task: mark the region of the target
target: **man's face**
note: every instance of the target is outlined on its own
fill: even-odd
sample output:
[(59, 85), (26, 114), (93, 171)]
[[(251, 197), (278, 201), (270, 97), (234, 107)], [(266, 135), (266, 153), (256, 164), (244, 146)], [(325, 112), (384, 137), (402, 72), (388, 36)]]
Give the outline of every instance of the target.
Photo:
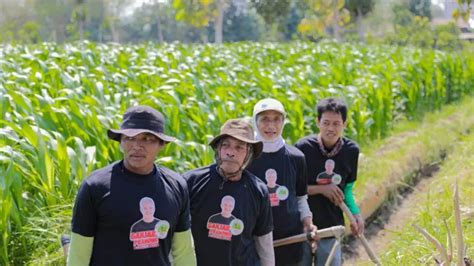
[(343, 122), (342, 117), (340, 113), (332, 112), (333, 111), (328, 111), (323, 113), (320, 120), (317, 120), (317, 125), (320, 130), (321, 137), (325, 146), (332, 147), (342, 135), (345, 126), (345, 122)]
[(223, 216), (228, 217), (230, 216), (234, 208), (234, 202), (230, 200), (224, 200), (221, 205), (222, 212)]
[(159, 152), (164, 146), (163, 142), (158, 138), (152, 134), (146, 133), (142, 133), (132, 137), (128, 137), (122, 134), (121, 141), (121, 146), (123, 151), (124, 157), (124, 163), (126, 168), (130, 171), (139, 174), (149, 174), (153, 169), (154, 162)]
[(275, 187), (277, 178), (276, 172), (272, 171), (270, 171), (266, 174), (266, 178), (268, 187)]
[(326, 162), (325, 165), (325, 169), (327, 174), (332, 174), (334, 170), (334, 163)]
[(257, 127), (260, 134), (265, 140), (275, 140), (281, 135), (283, 127), (284, 122), (284, 118), (282, 114), (276, 111), (269, 110), (260, 113), (257, 115), (256, 122)]
[(245, 159), (247, 155), (247, 146), (248, 144), (242, 141), (236, 139), (232, 137), (227, 137), (223, 139), (218, 151), (218, 155), (221, 162), (220, 167), (224, 172), (229, 173), (233, 173), (238, 171), (243, 164)]
[(140, 210), (144, 218), (149, 218), (153, 217), (155, 211), (155, 207), (154, 202), (148, 201), (144, 201), (140, 207), (141, 207)]

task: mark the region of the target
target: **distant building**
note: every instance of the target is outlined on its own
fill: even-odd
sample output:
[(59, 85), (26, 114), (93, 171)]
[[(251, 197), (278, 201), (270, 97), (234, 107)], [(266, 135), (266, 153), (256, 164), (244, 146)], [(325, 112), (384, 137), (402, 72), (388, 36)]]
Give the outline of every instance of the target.
[[(433, 26), (434, 25), (440, 25), (447, 24), (453, 21), (453, 17), (452, 15), (454, 11), (458, 9), (459, 4), (454, 0), (445, 0), (443, 4), (444, 13), (443, 17), (433, 18), (431, 22)], [(473, 25), (468, 22), (474, 23), (474, 6), (471, 10), (470, 20), (467, 22), (460, 18), (457, 19), (456, 23), (459, 28), (461, 33), (459, 38), (463, 40), (474, 41), (474, 29)]]

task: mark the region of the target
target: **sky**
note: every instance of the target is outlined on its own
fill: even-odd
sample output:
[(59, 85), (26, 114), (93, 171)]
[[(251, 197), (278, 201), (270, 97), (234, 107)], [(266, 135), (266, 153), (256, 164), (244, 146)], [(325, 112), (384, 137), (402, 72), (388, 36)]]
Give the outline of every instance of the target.
[(131, 15), (136, 8), (140, 7), (143, 3), (147, 3), (155, 1), (160, 2), (166, 2), (169, 0), (134, 0), (134, 1), (130, 6), (130, 8), (127, 8), (125, 12), (124, 13), (125, 16)]

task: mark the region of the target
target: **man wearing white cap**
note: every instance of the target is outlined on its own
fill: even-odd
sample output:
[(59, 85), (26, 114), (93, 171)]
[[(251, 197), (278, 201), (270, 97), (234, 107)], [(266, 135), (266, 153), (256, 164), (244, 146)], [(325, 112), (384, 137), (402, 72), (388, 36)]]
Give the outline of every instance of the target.
[(120, 143), (123, 154), (123, 160), (116, 162), (95, 171), (83, 181), (77, 195), (72, 218), (72, 232), (67, 265), (171, 265), (169, 258), (171, 252), (173, 259), (173, 265), (195, 265), (196, 261), (190, 227), (189, 199), (186, 181), (179, 175), (171, 170), (154, 163), (157, 155), (166, 144), (175, 139), (164, 134), (164, 117), (159, 111), (147, 106), (134, 106), (125, 111), (120, 129), (110, 129), (107, 133), (109, 138)]
[[(263, 152), (261, 156), (253, 161), (248, 170), (265, 182), (269, 188), (274, 227), (273, 236), (275, 240), (310, 231), (317, 231), (312, 221), (312, 214), (309, 208), (307, 201), (306, 163), (303, 153), (294, 147), (285, 143), (282, 137), (282, 132), (286, 115), (283, 105), (278, 101), (270, 98), (259, 101), (254, 107), (253, 116), (253, 120), (256, 130), (256, 139), (263, 141)], [(303, 253), (306, 243), (297, 243), (295, 244), (275, 248), (275, 255), (276, 265), (303, 265)]]

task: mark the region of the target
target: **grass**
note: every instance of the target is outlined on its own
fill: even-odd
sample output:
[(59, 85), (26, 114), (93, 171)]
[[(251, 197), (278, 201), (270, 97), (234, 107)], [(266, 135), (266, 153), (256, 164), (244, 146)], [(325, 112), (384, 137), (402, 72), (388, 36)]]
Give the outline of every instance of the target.
[(429, 114), (419, 123), (408, 122), (400, 124), (394, 131), (392, 136), (386, 139), (375, 142), (370, 146), (364, 147), (359, 163), (359, 172), (355, 190), (356, 197), (360, 205), (364, 217), (368, 217), (385, 201), (395, 196), (396, 190), (402, 186), (409, 186), (413, 183), (413, 179), (421, 168), (430, 164), (441, 161), (443, 156), (455, 152), (453, 144), (466, 134), (474, 129), (474, 98), (468, 98), (463, 101), (446, 107), (439, 111)]
[[(419, 265), (434, 264), (434, 257), (440, 258), (440, 255), (436, 251), (433, 244), (424, 239), (411, 225), (415, 223), (424, 228), (447, 248), (448, 238), (448, 230), (444, 225), (444, 220), (446, 220), (449, 230), (454, 240), (455, 236), (455, 226), (453, 198), (454, 183), (458, 182), (459, 186), (462, 227), (466, 249), (466, 254), (470, 259), (474, 259), (474, 152), (474, 135), (471, 130), (470, 135), (464, 136), (458, 143), (452, 143), (454, 151), (448, 155), (447, 159), (433, 181), (430, 185), (428, 194), (417, 195), (416, 201), (419, 202), (412, 211), (414, 215), (407, 221), (403, 231), (399, 232), (395, 232), (396, 236), (381, 257), (383, 264), (388, 265)], [(453, 263), (457, 260), (456, 255), (454, 251)]]
[[(158, 162), (180, 172), (208, 164), (213, 161), (212, 151), (207, 144), (210, 137), (218, 132), (223, 122), (230, 118), (250, 115), (253, 105), (263, 97), (273, 97), (281, 100), (288, 110), (288, 121), (284, 133), (289, 143), (315, 130), (314, 107), (319, 98), (337, 96), (346, 99), (350, 109), (346, 134), (365, 145), (373, 140), (387, 136), (394, 125), (401, 120), (413, 120), (474, 93), (474, 59), (473, 55), (384, 46), (339, 45), (331, 43), (314, 43), (266, 44), (245, 43), (220, 46), (169, 44), (163, 46), (84, 43), (58, 45), (49, 43), (29, 46), (0, 45), (0, 167), (3, 177), (0, 182), (0, 265), (19, 264), (38, 259), (37, 251), (47, 250), (43, 243), (50, 243), (46, 234), (31, 229), (33, 218), (47, 219), (62, 216), (55, 212), (57, 206), (71, 204), (81, 180), (94, 170), (122, 157), (117, 145), (112, 145), (105, 133), (107, 128), (117, 127), (124, 110), (131, 105), (146, 104), (155, 107), (164, 113), (167, 119), (166, 131), (180, 140), (167, 146)], [(28, 238), (36, 239), (38, 235), (45, 241), (29, 242)], [(47, 255), (48, 263), (54, 262), (54, 256)]]

